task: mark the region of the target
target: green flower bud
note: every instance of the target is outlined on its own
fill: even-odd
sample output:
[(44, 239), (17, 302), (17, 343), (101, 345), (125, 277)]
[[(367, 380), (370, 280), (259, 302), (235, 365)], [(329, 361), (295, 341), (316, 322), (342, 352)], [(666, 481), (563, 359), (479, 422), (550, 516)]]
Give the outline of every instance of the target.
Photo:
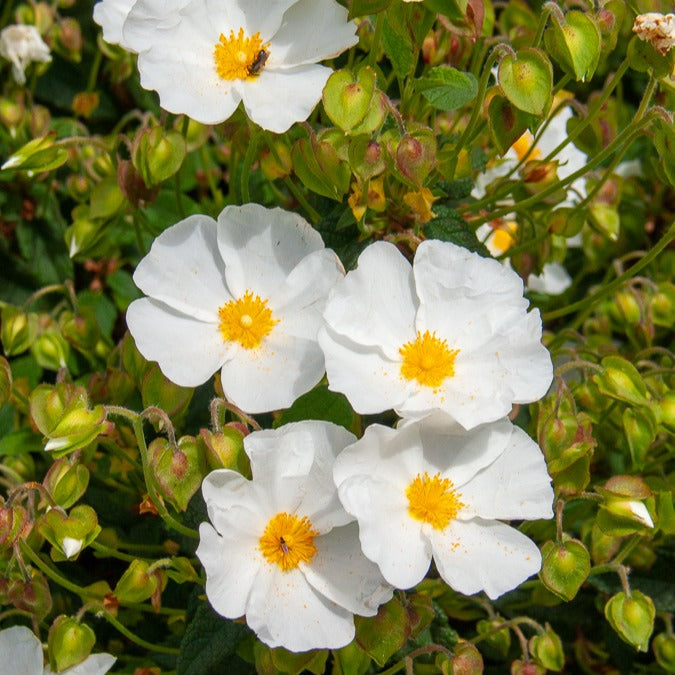
[(536, 635), (531, 638), (529, 642), (529, 650), (536, 663), (546, 669), (558, 672), (563, 669), (565, 661), (565, 657), (561, 640), (558, 636), (547, 623), (546, 632), (542, 635)]
[(606, 604), (604, 611), (607, 619), (619, 636), (623, 640), (640, 651), (647, 652), (649, 640), (654, 628), (655, 609), (652, 599), (638, 591), (633, 591), (629, 596), (623, 592), (616, 593)]
[(567, 601), (573, 600), (579, 589), (590, 573), (590, 556), (582, 541), (565, 537), (562, 543), (548, 542), (542, 547), (542, 566), (540, 577), (545, 586), (552, 592)]
[(11, 131), (16, 130), (23, 122), (25, 114), (25, 106), (22, 99), (18, 99), (0, 98), (0, 122)]
[(596, 522), (605, 534), (612, 536), (621, 536), (654, 528), (654, 523), (645, 502), (649, 500), (653, 504), (653, 494), (644, 480), (637, 476), (615, 476), (608, 480), (604, 487), (596, 487), (596, 491), (602, 495), (604, 500), (599, 510)]
[(151, 465), (161, 489), (162, 496), (175, 506), (178, 510), (185, 511), (192, 496), (197, 492), (207, 472), (205, 447), (204, 443), (199, 443), (194, 437), (184, 436), (178, 440), (178, 447), (172, 446), (166, 438), (157, 438), (150, 445), (148, 449)]
[(88, 505), (77, 505), (67, 514), (61, 509), (51, 509), (39, 520), (39, 532), (53, 545), (52, 558), (56, 561), (76, 558), (83, 549), (96, 539), (101, 529), (98, 523), (96, 512)]
[(49, 327), (38, 334), (31, 346), (31, 352), (40, 366), (48, 370), (57, 371), (67, 366), (67, 361), (70, 354), (70, 347), (56, 327)]
[(478, 644), (482, 652), (489, 658), (495, 660), (503, 660), (508, 654), (511, 644), (511, 634), (509, 628), (503, 628), (499, 630), (494, 629), (504, 622), (500, 617), (490, 620), (484, 619), (477, 622), (476, 627), (477, 632), (481, 636), (485, 635)]
[(377, 141), (372, 140), (367, 136), (357, 136), (350, 142), (348, 153), (350, 165), (355, 174), (363, 181), (367, 180), (382, 173), (386, 167), (381, 146)]
[(421, 187), (436, 163), (436, 140), (430, 129), (421, 129), (411, 134), (406, 134), (401, 137), (396, 150), (396, 167), (407, 180), (415, 187)]
[(36, 426), (48, 439), (44, 450), (55, 452), (59, 456), (88, 445), (101, 433), (107, 430), (105, 419), (105, 411), (101, 405), (89, 411), (86, 389), (65, 382), (54, 385), (39, 385), (30, 396), (30, 412)]
[(269, 149), (264, 150), (261, 156), (260, 161), (261, 170), (267, 179), (272, 180), (283, 178), (288, 176), (292, 173), (293, 167), (290, 149), (284, 139), (280, 138), (276, 138), (272, 141), (273, 151)]
[(603, 371), (593, 376), (593, 380), (601, 393), (616, 399), (636, 405), (645, 405), (649, 403), (647, 389), (637, 369), (628, 361), (618, 356), (608, 356), (601, 360)]
[(246, 455), (243, 450), (243, 440), (244, 434), (238, 429), (226, 425), (220, 432), (213, 433), (205, 429), (201, 430), (198, 440), (204, 447), (204, 452), (209, 470), (224, 468), (236, 470), (246, 476), (250, 476), (250, 466)]
[(140, 388), (144, 407), (154, 406), (163, 409), (171, 419), (179, 418), (186, 412), (194, 392), (193, 388), (176, 385), (163, 375), (158, 365), (154, 362), (143, 375)]
[(18, 504), (13, 506), (9, 506), (5, 504), (0, 509), (0, 551), (12, 546), (16, 540), (20, 538), (25, 539), (32, 530), (32, 525), (28, 517), (28, 513), (24, 507)]
[(610, 305), (609, 310), (610, 315), (616, 320), (619, 325), (636, 325), (640, 322), (642, 315), (642, 310), (637, 298), (637, 293), (630, 289), (626, 289), (618, 292), (614, 295), (613, 301)]
[(50, 613), (53, 604), (48, 582), (44, 575), (38, 571), (33, 569), (31, 579), (26, 582), (23, 578), (10, 580), (7, 590), (7, 595), (10, 602), (18, 609), (29, 612), (41, 620)]
[(89, 655), (96, 641), (95, 633), (88, 625), (82, 624), (74, 617), (69, 617), (65, 615), (59, 615), (53, 622), (48, 635), (48, 656), (51, 669), (55, 672), (59, 672), (84, 661)]
[(652, 648), (658, 664), (665, 671), (669, 673), (675, 673), (675, 635), (664, 633), (660, 633), (654, 637), (652, 644)]
[(28, 120), (29, 128), (32, 136), (36, 138), (44, 135), (48, 133), (51, 125), (51, 115), (49, 111), (46, 107), (38, 105), (32, 106)]
[(622, 419), (624, 432), (629, 446), (633, 464), (633, 468), (641, 470), (644, 466), (650, 446), (655, 441), (657, 430), (657, 423), (653, 412), (648, 408), (626, 408), (623, 413)]
[(652, 319), (655, 325), (664, 327), (670, 329), (675, 323), (675, 284), (664, 282), (658, 285), (658, 290), (650, 299), (650, 304)]
[(323, 102), (326, 113), (332, 122), (342, 130), (348, 132), (363, 122), (366, 117), (375, 91), (376, 77), (374, 70), (366, 66), (361, 68), (355, 77), (349, 70), (339, 70), (332, 73), (323, 89)]
[(342, 200), (343, 195), (347, 193), (350, 185), (351, 171), (347, 162), (341, 160), (338, 153), (330, 142), (320, 141), (313, 134), (308, 138), (301, 138), (295, 143), (291, 154), (294, 171), (306, 187), (316, 193), (338, 201)]
[(80, 308), (78, 315), (74, 315), (72, 312), (64, 311), (59, 318), (62, 335), (72, 346), (86, 354), (93, 351), (101, 337), (101, 333), (96, 315), (91, 307), (84, 305)]
[(453, 656), (452, 656), (449, 669), (444, 670), (450, 675), (477, 675), (483, 672), (483, 658), (477, 647), (470, 642), (460, 639), (453, 648)]
[(132, 153), (132, 162), (147, 187), (151, 188), (160, 184), (175, 174), (180, 168), (187, 153), (187, 148), (185, 140), (179, 131), (173, 130), (165, 131), (160, 125), (149, 129), (141, 129), (134, 140), (134, 145)]
[(149, 571), (149, 563), (138, 559), (133, 561), (118, 582), (114, 590), (114, 595), (123, 603), (139, 603), (143, 602), (152, 596), (159, 587), (160, 581), (158, 576)]
[(70, 508), (80, 499), (87, 489), (89, 478), (89, 471), (86, 466), (78, 463), (73, 465), (67, 458), (63, 457), (58, 459), (52, 464), (43, 481), (43, 485), (58, 505), (65, 509)]
[(512, 662), (510, 669), (511, 675), (542, 675), (546, 672), (544, 668), (530, 661), (524, 662), (519, 659)]
[(19, 308), (9, 305), (5, 305), (0, 312), (0, 336), (2, 340), (4, 351), (7, 356), (13, 356), (24, 352), (30, 347), (34, 340), (38, 329), (38, 315), (33, 313), (26, 313)]
[(670, 430), (675, 431), (675, 391), (671, 390), (666, 393), (662, 399), (655, 404), (655, 413), (660, 423)]

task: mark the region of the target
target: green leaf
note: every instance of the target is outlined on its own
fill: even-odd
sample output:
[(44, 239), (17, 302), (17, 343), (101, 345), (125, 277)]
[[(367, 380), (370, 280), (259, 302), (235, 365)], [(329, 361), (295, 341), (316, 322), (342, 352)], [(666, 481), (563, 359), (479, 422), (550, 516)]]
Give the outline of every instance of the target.
[(247, 637), (249, 632), (246, 626), (218, 617), (207, 604), (199, 605), (192, 620), (188, 625), (182, 640), (176, 668), (177, 675), (220, 675), (224, 673), (231, 675), (254, 673), (254, 668), (242, 660), (236, 653), (237, 646)]
[(389, 603), (381, 605), (376, 616), (367, 618), (355, 615), (356, 637), (356, 642), (379, 666), (383, 666), (394, 653), (403, 647), (410, 634), (410, 627), (406, 611), (397, 599), (393, 598)]
[(478, 89), (478, 83), (474, 75), (469, 72), (463, 72), (449, 66), (439, 66), (428, 71), (427, 75), (417, 80), (416, 87), (433, 107), (443, 110), (454, 110), (470, 102), (476, 97)]
[(524, 48), (517, 51), (515, 56), (507, 55), (500, 61), (498, 80), (503, 93), (512, 104), (523, 111), (535, 115), (542, 116), (550, 105), (553, 81), (553, 72), (551, 63), (546, 54), (542, 50), (533, 48)]
[(29, 429), (26, 428), (13, 431), (4, 436), (0, 440), (0, 456), (13, 455), (17, 455), (29, 452), (43, 452), (44, 446), (42, 439)]
[(390, 5), (392, 0), (353, 0), (350, 7), (349, 18), (360, 17), (376, 14), (385, 10)]
[(339, 70), (332, 73), (325, 85), (322, 98), (325, 111), (332, 122), (344, 131), (349, 131), (362, 122), (368, 112), (375, 89), (376, 79), (375, 71), (366, 66), (360, 69), (356, 76), (348, 70)]
[(427, 239), (437, 239), (453, 243), (478, 253), (485, 257), (490, 257), (489, 251), (477, 238), (473, 229), (457, 212), (447, 207), (439, 206), (434, 209), (436, 216), (423, 227), (423, 233)]
[(402, 79), (408, 76), (413, 66), (413, 52), (412, 43), (409, 36), (406, 36), (394, 30), (388, 21), (384, 23), (382, 35), (382, 45), (386, 54), (392, 65), (397, 76)]
[(319, 386), (297, 399), (291, 407), (285, 411), (275, 423), (275, 427), (292, 422), (312, 419), (329, 421), (346, 428), (350, 429), (354, 421), (354, 413), (346, 398), (341, 394), (329, 391), (327, 386)]

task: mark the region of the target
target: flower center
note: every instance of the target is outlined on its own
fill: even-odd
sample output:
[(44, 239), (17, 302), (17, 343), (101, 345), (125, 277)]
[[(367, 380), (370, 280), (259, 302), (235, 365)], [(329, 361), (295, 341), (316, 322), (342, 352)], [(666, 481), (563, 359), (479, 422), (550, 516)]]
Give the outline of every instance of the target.
[(512, 246), (516, 239), (515, 237), (517, 230), (517, 224), (511, 220), (495, 227), (492, 237), (492, 245), (502, 253), (504, 253)]
[(237, 341), (246, 349), (252, 349), (259, 346), (263, 338), (270, 334), (273, 328), (279, 321), (273, 317), (272, 312), (267, 305), (267, 301), (247, 290), (243, 296), (237, 300), (232, 300), (219, 308), (218, 313), (220, 318), (219, 329), (225, 341)]
[(301, 518), (284, 512), (276, 515), (270, 519), (259, 541), (260, 549), (267, 560), (271, 563), (276, 563), (284, 571), (288, 571), (297, 567), (300, 562), (309, 562), (317, 551), (314, 540), (319, 533), (312, 529), (311, 521), (306, 517)]
[(532, 149), (532, 146), (534, 139), (532, 135), (529, 131), (525, 131), (513, 144), (512, 147), (516, 153), (519, 161), (523, 160), (523, 158), (528, 154), (528, 160), (533, 160), (540, 159), (542, 155), (541, 151), (537, 148)]
[(465, 505), (460, 500), (461, 494), (455, 491), (452, 481), (446, 478), (440, 478), (440, 472), (431, 477), (425, 471), (424, 475), (418, 474), (405, 491), (409, 502), (408, 511), (413, 518), (430, 524), (436, 529), (443, 530)]
[(258, 31), (251, 37), (245, 36), (243, 28), (240, 28), (237, 36), (232, 29), (227, 39), (221, 32), (219, 39), (214, 48), (214, 60), (218, 75), (225, 80), (248, 79), (255, 77), (260, 74), (269, 55), (267, 49), (269, 45), (263, 43)]
[(454, 364), (458, 349), (450, 350), (446, 340), (442, 340), (425, 330), (422, 335), (419, 331), (415, 340), (404, 344), (399, 350), (402, 357), (401, 372), (402, 376), (409, 380), (417, 380), (420, 384), (434, 388), (439, 387), (446, 378), (454, 376)]

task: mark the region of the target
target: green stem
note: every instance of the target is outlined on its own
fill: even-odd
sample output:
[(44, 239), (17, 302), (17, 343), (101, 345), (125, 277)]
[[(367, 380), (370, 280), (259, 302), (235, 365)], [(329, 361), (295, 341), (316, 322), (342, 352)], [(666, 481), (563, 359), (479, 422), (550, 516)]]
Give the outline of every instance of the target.
[(366, 64), (372, 67), (376, 64), (384, 25), (385, 15), (384, 11), (377, 14), (374, 34)]
[(249, 189), (250, 175), (252, 166), (257, 157), (258, 148), (261, 138), (261, 133), (251, 124), (251, 132), (249, 142), (243, 160), (240, 178), (240, 191), (242, 203), (245, 204), (251, 202)]
[(23, 308), (27, 310), (33, 303), (42, 297), (52, 293), (61, 293), (67, 297), (69, 297), (68, 290), (64, 284), (55, 284), (46, 286), (30, 295), (23, 304)]
[(524, 211), (581, 177), (605, 161), (619, 148), (625, 143), (630, 143), (641, 132), (642, 128), (648, 125), (652, 121), (651, 117), (646, 117), (630, 124), (615, 138), (613, 142), (583, 167), (564, 178), (557, 181), (538, 193), (515, 204), (508, 205), (472, 221), (475, 226), (485, 222), (489, 222), (504, 216), (515, 211)]
[(112, 557), (127, 562), (132, 562), (135, 560), (139, 559), (139, 556), (126, 554), (120, 552), (103, 544), (98, 543), (97, 541), (93, 541), (89, 546), (104, 557)]
[(489, 55), (483, 67), (483, 71), (479, 82), (478, 93), (472, 104), (472, 114), (455, 148), (449, 169), (449, 175), (453, 175), (460, 152), (467, 142), (480, 116), (483, 106), (484, 101), (493, 64), (499, 60), (506, 53), (513, 54), (513, 50), (505, 43), (500, 43), (494, 47), (492, 51)]
[(151, 651), (162, 653), (178, 655), (180, 651), (179, 649), (155, 644), (149, 642), (141, 638), (130, 631), (120, 622), (111, 615), (108, 611), (101, 607), (103, 617), (116, 628), (119, 632), (137, 645)]
[(199, 154), (203, 167), (204, 172), (211, 195), (217, 210), (222, 210), (223, 198), (222, 192), (218, 189), (211, 171), (211, 167), (212, 163), (207, 152), (206, 145), (202, 145), (199, 149)]
[(140, 453), (145, 484), (150, 499), (167, 526), (185, 536), (194, 539), (200, 539), (197, 531), (187, 527), (174, 518), (169, 512), (158, 493), (148, 461), (148, 451), (143, 430), (143, 418), (137, 413), (118, 406), (105, 406), (106, 411), (110, 414), (117, 415), (125, 418), (130, 422), (136, 438)]
[(588, 297), (562, 308), (543, 314), (542, 318), (545, 322), (565, 316), (572, 313), (590, 308), (601, 299), (612, 293), (618, 288), (627, 280), (634, 276), (651, 263), (675, 238), (675, 223), (673, 223), (653, 248), (647, 252), (644, 257), (611, 282), (605, 285), (592, 295)]
[(602, 94), (589, 111), (585, 119), (579, 122), (558, 146), (551, 151), (542, 161), (549, 162), (558, 155), (561, 150), (576, 139), (591, 123), (600, 111), (602, 107), (618, 84), (629, 67), (629, 60), (627, 57), (621, 64), (608, 84)]
[[(588, 193), (584, 199), (578, 204), (577, 208), (581, 209), (590, 203), (606, 182), (620, 162), (632, 143), (627, 142), (612, 160), (606, 169), (601, 178)], [(647, 108), (657, 86), (657, 80), (652, 76), (645, 91), (640, 104), (632, 123), (634, 123), (643, 118)]]
[(94, 59), (91, 67), (88, 81), (87, 85), (86, 92), (91, 92), (95, 89), (97, 82), (100, 66), (102, 62), (103, 54), (100, 49), (94, 49)]

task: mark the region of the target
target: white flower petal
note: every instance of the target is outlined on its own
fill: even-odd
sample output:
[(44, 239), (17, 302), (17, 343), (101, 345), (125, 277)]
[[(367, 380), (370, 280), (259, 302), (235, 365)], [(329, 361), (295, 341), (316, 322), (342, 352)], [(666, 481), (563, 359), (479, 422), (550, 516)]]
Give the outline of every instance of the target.
[(415, 338), (415, 314), (418, 303), (416, 296), (411, 265), (392, 243), (378, 242), (367, 247), (359, 257), (358, 266), (336, 285), (329, 297), (324, 316), (326, 322), (333, 332), (348, 338), (357, 345), (368, 346), (379, 346), (390, 359), (400, 359), (399, 350), (402, 345)]
[[(116, 657), (106, 653), (99, 653), (88, 656), (83, 662), (61, 671), (59, 675), (102, 675), (110, 670), (116, 661)], [(43, 675), (50, 675), (51, 672), (47, 666)]]
[(204, 0), (212, 21), (217, 26), (219, 31), (228, 33), (232, 28), (236, 33), (241, 26), (248, 36), (259, 31), (264, 42), (268, 42), (278, 30), (284, 18), (284, 14), (297, 0), (236, 0), (225, 2), (221, 0)]
[(404, 403), (412, 388), (400, 375), (400, 363), (387, 359), (377, 347), (365, 347), (335, 333), (329, 328), (325, 327), (319, 330), (318, 339), (325, 358), (325, 366), (330, 389), (345, 394), (354, 410), (360, 414), (375, 414), (391, 408), (398, 408)]
[(270, 647), (282, 646), (294, 652), (323, 648), (337, 649), (351, 642), (355, 632), (352, 615), (349, 611), (322, 596), (310, 586), (302, 572), (298, 569), (282, 572), (277, 565), (267, 565), (257, 579), (251, 591), (246, 616), (248, 625), (256, 632), (259, 639)]
[(433, 556), (440, 576), (455, 590), (467, 596), (483, 590), (492, 600), (513, 589), (539, 570), (541, 565), (541, 555), (536, 545), (527, 537), (513, 528), (500, 522), (486, 521), (477, 518), (467, 522), (456, 520), (443, 530), (429, 529), (433, 550)]
[(226, 268), (225, 274), (228, 287), (235, 297), (242, 297), (247, 290), (252, 290), (264, 299), (273, 298), (296, 266), (309, 254), (324, 248), (320, 235), (299, 215), (278, 208), (268, 209), (257, 204), (252, 203), (241, 206), (227, 206), (218, 217), (218, 247)]
[(71, 558), (78, 554), (81, 550), (84, 543), (82, 539), (77, 539), (69, 537), (64, 537), (62, 541), (62, 549), (67, 558)]
[(323, 354), (316, 341), (300, 338), (288, 337), (278, 332), (276, 328), (256, 349), (245, 349), (235, 344), (230, 359), (222, 366), (221, 377), (222, 387), (226, 397), (238, 407), (252, 414), (287, 408), (300, 396), (308, 391), (320, 381), (324, 372)]
[(356, 34), (356, 23), (347, 21), (347, 10), (333, 0), (299, 0), (285, 12), (281, 26), (271, 40), (268, 66), (274, 69), (278, 65), (282, 67), (291, 67), (308, 63), (313, 63), (336, 56), (346, 49), (356, 44), (359, 39)]
[[(209, 473), (202, 482), (202, 494), (207, 507), (209, 518), (219, 533), (224, 534), (227, 530), (229, 520), (223, 520), (222, 514), (235, 507), (253, 514), (266, 509), (268, 500), (262, 499), (254, 484), (235, 471), (227, 469), (219, 469)], [(245, 518), (248, 525), (262, 530), (266, 523), (264, 518), (253, 519), (243, 513), (240, 517)], [(273, 510), (270, 505), (269, 510)]]
[(422, 523), (413, 519), (408, 513), (408, 504), (405, 492), (381, 477), (360, 475), (347, 479), (339, 485), (338, 491), (345, 509), (358, 519), (361, 545), (364, 555), (377, 564), (386, 580), (396, 588), (409, 588), (420, 582), (428, 571), (431, 560), (431, 545), (422, 532)]
[(0, 631), (0, 654), (3, 658), (3, 663), (11, 663), (12, 675), (37, 675), (43, 671), (43, 655), (40, 641), (31, 630), (23, 626), (13, 626)]
[(164, 305), (148, 298), (142, 298), (132, 302), (127, 311), (126, 320), (137, 347), (146, 359), (158, 362), (163, 374), (173, 382), (181, 386), (197, 386), (207, 381), (227, 359), (231, 346), (224, 342), (216, 324), (204, 323), (179, 313)]
[(205, 321), (218, 322), (218, 308), (233, 299), (225, 284), (223, 272), (223, 262), (218, 252), (215, 221), (207, 216), (195, 215), (182, 220), (160, 234), (153, 243), (150, 251), (139, 263), (133, 277), (136, 285), (147, 295), (186, 315)]
[(236, 88), (243, 102), (247, 116), (264, 129), (277, 133), (282, 133), (288, 130), (293, 123), (306, 120), (321, 98), (323, 88), (332, 71), (327, 67), (316, 64), (308, 64), (282, 69), (265, 68), (257, 78), (244, 81), (236, 81)]
[(253, 477), (270, 500), (276, 512), (285, 510), (301, 516), (306, 516), (311, 520), (313, 529), (324, 532), (353, 520), (341, 506), (333, 479), (333, 464), (337, 453), (355, 440), (355, 436), (342, 427), (328, 422), (311, 420), (300, 423), (287, 424), (275, 430), (264, 430), (248, 436), (244, 439), (244, 447), (250, 459)]
[[(18, 84), (24, 84), (26, 80), (24, 71), (31, 62), (51, 62), (51, 57), (49, 48), (43, 40), (36, 26), (19, 24), (7, 26), (0, 31), (0, 55), (12, 63), (12, 73), (15, 80)], [(2, 168), (12, 168), (5, 163)]]
[(232, 529), (219, 535), (213, 527), (207, 523), (202, 523), (199, 528), (200, 540), (196, 553), (206, 572), (207, 577), (205, 590), (209, 601), (214, 610), (226, 618), (237, 618), (245, 614), (250, 593), (256, 583), (260, 568), (263, 563), (262, 555), (252, 544), (251, 535), (236, 528), (238, 522), (234, 520)]
[(543, 455), (538, 445), (523, 431), (517, 427), (512, 427), (509, 441), (505, 451), (491, 464), (485, 468), (461, 487), (462, 500), (467, 506), (460, 514), (460, 518), (479, 516), (485, 519), (526, 519), (551, 518), (553, 514), (552, 510), (553, 492)]
[(323, 313), (329, 292), (344, 275), (344, 269), (337, 255), (331, 249), (320, 249), (309, 254), (295, 266), (279, 288), (274, 290), (273, 309), (284, 313), (284, 330), (287, 335), (316, 339), (318, 331), (323, 322)]
[(380, 605), (392, 598), (393, 590), (384, 580), (377, 566), (363, 555), (359, 540), (359, 530), (356, 522), (341, 527), (337, 527), (330, 532), (316, 539), (317, 552), (309, 563), (301, 563), (301, 568), (309, 584), (324, 596), (352, 612), (364, 616), (375, 616)]
[(572, 280), (568, 272), (560, 263), (555, 262), (545, 264), (540, 275), (531, 274), (528, 276), (527, 283), (528, 290), (551, 295), (559, 295), (568, 289), (572, 285)]
[(102, 33), (103, 39), (107, 42), (124, 46), (123, 41), (123, 34), (122, 30), (124, 22), (136, 0), (103, 0), (94, 5), (93, 12), (93, 19), (102, 29)]

